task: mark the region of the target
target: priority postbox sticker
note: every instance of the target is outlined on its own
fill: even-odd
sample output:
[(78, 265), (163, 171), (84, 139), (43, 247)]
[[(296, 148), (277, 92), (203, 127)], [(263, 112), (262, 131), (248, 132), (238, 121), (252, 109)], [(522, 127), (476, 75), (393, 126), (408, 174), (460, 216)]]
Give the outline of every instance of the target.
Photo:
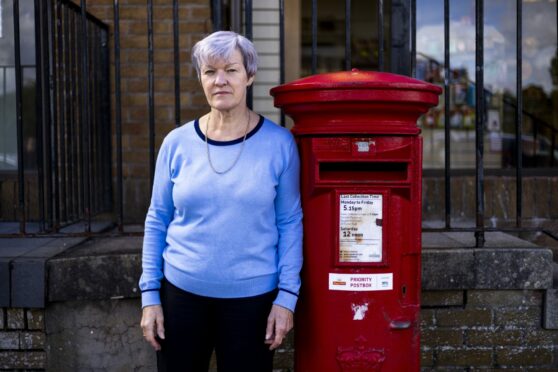
[(370, 291), (393, 290), (393, 273), (369, 274), (351, 274), (329, 273), (329, 290), (350, 291)]
[(370, 263), (382, 261), (382, 205), (383, 199), (381, 194), (339, 194), (339, 262), (363, 262)]

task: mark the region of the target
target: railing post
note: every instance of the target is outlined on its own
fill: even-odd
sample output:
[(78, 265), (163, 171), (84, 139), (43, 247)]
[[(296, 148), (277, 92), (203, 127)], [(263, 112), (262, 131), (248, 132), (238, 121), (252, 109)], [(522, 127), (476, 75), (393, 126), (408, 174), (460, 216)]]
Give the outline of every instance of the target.
[(82, 165), (83, 169), (82, 184), (83, 195), (86, 223), (86, 233), (91, 233), (91, 198), (90, 187), (91, 175), (90, 158), (91, 154), (90, 137), (90, 130), (89, 109), (88, 105), (89, 101), (89, 88), (88, 84), (89, 76), (89, 57), (88, 36), (87, 23), (86, 0), (81, 0), (81, 72), (82, 76), (81, 85), (81, 95), (80, 93), (81, 103), (80, 119), (82, 138), (81, 149), (84, 156)]
[(317, 70), (317, 22), (318, 24), (317, 17), (318, 9), (317, 4), (317, 0), (312, 0), (311, 22), (312, 34), (311, 60), (312, 60), (311, 66), (311, 70), (312, 74), (316, 74)]
[(522, 0), (516, 0), (516, 83), (516, 95), (517, 99), (516, 108), (516, 189), (516, 227), (521, 227), (522, 223), (522, 192), (523, 166), (522, 162), (523, 152), (522, 134), (523, 118), (523, 105), (522, 82)]
[(68, 40), (69, 36), (68, 27), (68, 7), (61, 5), (59, 16), (59, 21), (57, 29), (57, 38), (58, 46), (57, 51), (59, 63), (58, 67), (59, 75), (60, 92), (59, 107), (59, 130), (58, 134), (62, 140), (59, 143), (60, 166), (58, 166), (60, 174), (60, 179), (56, 181), (59, 183), (61, 199), (59, 207), (60, 209), (60, 217), (62, 221), (68, 221), (68, 207), (67, 203), (68, 195), (66, 187), (66, 163), (67, 165), (66, 151), (67, 147), (65, 137), (69, 123), (68, 111), (71, 105), (69, 100), (68, 83), (70, 76), (68, 58)]
[(24, 151), (22, 109), (22, 88), (23, 90), (22, 75), (21, 56), (20, 41), (19, 0), (13, 0), (14, 45), (15, 63), (16, 100), (16, 112), (17, 134), (17, 152), (18, 196), (18, 206), (19, 232), (24, 235), (26, 231), (25, 190), (25, 184), (24, 169), (25, 165), (24, 156)]
[(416, 78), (416, 53), (417, 55), (416, 46), (416, 0), (410, 0), (411, 4), (411, 11), (409, 16), (409, 20), (411, 27), (410, 26), (411, 32), (411, 36), (410, 47), (411, 51), (410, 55), (411, 59), (411, 76)]
[(444, 128), (445, 138), (444, 143), (445, 147), (444, 158), (444, 168), (445, 202), (445, 228), (451, 228), (451, 178), (450, 174), (451, 164), (451, 144), (450, 121), (450, 92), (451, 72), (450, 49), (450, 7), (449, 0), (444, 0)]
[(378, 41), (379, 45), (378, 52), (378, 71), (384, 71), (385, 69), (384, 57), (385, 53), (384, 26), (385, 21), (384, 12), (384, 4), (383, 0), (377, 0), (378, 24)]
[(345, 0), (345, 70), (351, 70), (351, 57), (352, 56), (351, 43), (351, 0)]
[(476, 230), (475, 233), (476, 247), (483, 247), (485, 242), (484, 231), (484, 166), (483, 162), (484, 156), (484, 128), (485, 106), (484, 83), (484, 31), (484, 0), (475, 0), (476, 53), (475, 59), (476, 71), (476, 145)]
[(116, 211), (117, 217), (117, 223), (119, 232), (123, 232), (123, 221), (124, 217), (123, 206), (123, 171), (122, 148), (122, 125), (121, 102), (121, 72), (120, 49), (120, 35), (119, 4), (119, 0), (114, 0), (113, 4), (114, 20), (114, 47), (115, 69), (115, 109), (116, 153), (117, 190), (116, 196), (117, 198), (117, 207)]
[[(244, 0), (245, 24), (245, 37), (252, 41), (253, 39), (253, 31), (252, 0)], [(253, 107), (253, 84), (248, 88), (247, 95), (247, 104), (250, 109), (254, 108)]]
[(154, 53), (153, 46), (154, 48), (153, 35), (153, 0), (147, 0), (147, 14), (148, 36), (148, 98), (149, 120), (149, 186), (150, 193), (153, 186), (155, 167), (155, 120), (154, 109), (155, 111), (154, 102)]
[(173, 40), (174, 62), (175, 95), (175, 124), (177, 127), (180, 126), (181, 107), (180, 100), (180, 69), (179, 52), (180, 54), (179, 45), (179, 9), (178, 0), (173, 0)]
[(221, 0), (212, 0), (212, 15), (213, 31), (218, 31), (222, 29), (222, 11)]
[[(280, 84), (285, 84), (285, 19), (284, 21), (285, 15), (285, 0), (279, 0), (279, 24), (280, 46), (280, 53), (279, 57), (280, 69)], [(285, 115), (283, 109), (281, 109), (280, 114), (280, 125), (285, 128)]]
[(37, 186), (39, 210), (39, 232), (45, 232), (45, 216), (44, 171), (43, 140), (43, 131), (44, 121), (46, 117), (45, 112), (46, 103), (45, 78), (45, 66), (48, 66), (44, 57), (47, 52), (47, 48), (44, 48), (43, 30), (44, 21), (43, 2), (38, 0), (34, 0), (35, 33), (36, 67), (36, 90), (37, 94), (36, 115), (36, 128), (37, 148), (36, 157), (38, 181)]

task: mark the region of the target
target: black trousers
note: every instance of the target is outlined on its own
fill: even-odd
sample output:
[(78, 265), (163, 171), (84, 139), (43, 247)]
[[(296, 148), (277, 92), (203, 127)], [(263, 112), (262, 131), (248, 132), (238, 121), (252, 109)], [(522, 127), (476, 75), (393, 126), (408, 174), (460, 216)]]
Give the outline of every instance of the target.
[(165, 340), (161, 340), (161, 350), (157, 354), (158, 372), (207, 372), (213, 350), (216, 354), (218, 372), (272, 372), (273, 352), (269, 350), (269, 345), (264, 343), (267, 318), (276, 295), (276, 291), (253, 297), (226, 299), (205, 297), (186, 292), (180, 289), (163, 279), (160, 293), (164, 316)]

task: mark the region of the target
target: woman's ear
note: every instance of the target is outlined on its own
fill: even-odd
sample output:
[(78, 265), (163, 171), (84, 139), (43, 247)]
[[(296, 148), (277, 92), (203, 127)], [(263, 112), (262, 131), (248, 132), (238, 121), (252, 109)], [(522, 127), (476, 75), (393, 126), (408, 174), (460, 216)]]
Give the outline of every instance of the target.
[(247, 82), (247, 88), (251, 86), (252, 85), (255, 78), (255, 75), (254, 75), (250, 77), (249, 78)]

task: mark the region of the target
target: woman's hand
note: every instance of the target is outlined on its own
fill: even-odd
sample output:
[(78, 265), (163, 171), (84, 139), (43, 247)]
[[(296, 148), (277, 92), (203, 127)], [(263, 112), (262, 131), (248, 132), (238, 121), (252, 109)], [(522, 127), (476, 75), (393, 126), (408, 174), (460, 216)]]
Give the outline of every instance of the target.
[(270, 345), (270, 350), (274, 350), (281, 345), (288, 332), (293, 328), (293, 312), (283, 307), (274, 304), (268, 317), (267, 324), (265, 343)]
[(151, 306), (147, 306), (143, 308), (141, 323), (141, 327), (143, 331), (143, 335), (145, 339), (149, 342), (156, 351), (160, 351), (161, 347), (156, 338), (163, 339), (165, 338), (165, 332), (163, 322), (164, 320), (163, 315), (163, 311), (161, 305), (153, 305)]

